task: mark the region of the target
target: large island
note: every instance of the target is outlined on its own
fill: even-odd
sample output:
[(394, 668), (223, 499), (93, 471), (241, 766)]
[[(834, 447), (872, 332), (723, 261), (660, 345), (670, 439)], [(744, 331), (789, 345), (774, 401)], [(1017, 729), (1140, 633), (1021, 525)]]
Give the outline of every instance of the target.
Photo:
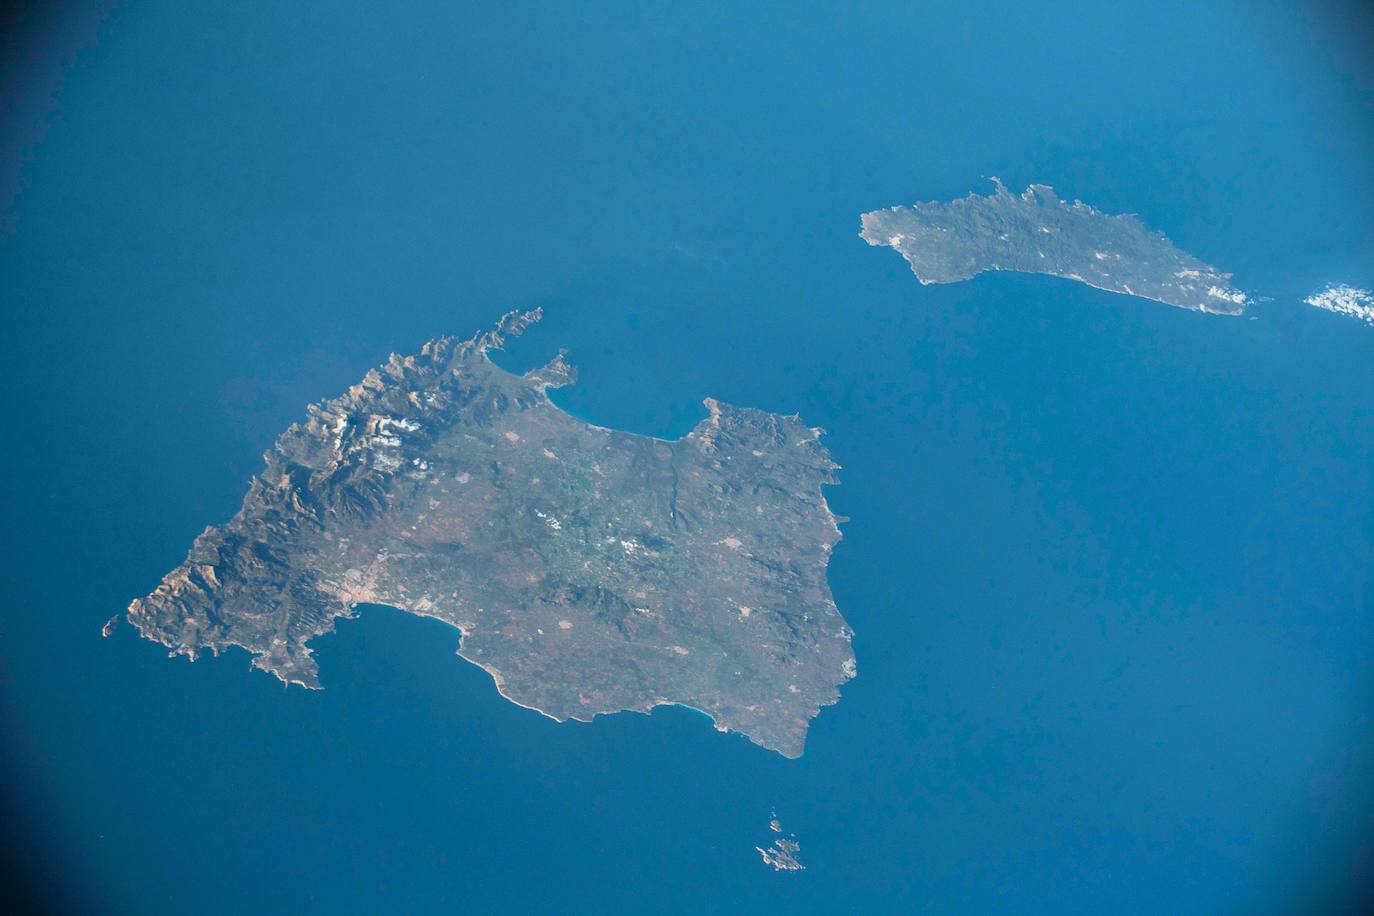
[(860, 236), (872, 246), (889, 246), (900, 252), (923, 285), (964, 281), (989, 270), (1047, 274), (1072, 279), (1106, 291), (1136, 296), (1187, 309), (1226, 315), (1241, 315), (1249, 299), (1246, 294), (1230, 285), (1231, 276), (1175, 247), (1163, 234), (1149, 230), (1134, 215), (1109, 215), (1079, 201), (1067, 204), (1049, 186), (1034, 184), (1020, 195), (1014, 195), (996, 177), (994, 193), (983, 197), (975, 194), (950, 202), (931, 201), (862, 213)]
[(818, 438), (800, 419), (706, 401), (708, 416), (685, 437), (672, 442), (615, 431), (579, 421), (551, 403), (546, 390), (575, 380), (562, 352), (543, 368), (518, 376), (497, 366), (487, 354), (540, 317), (537, 311), (508, 314), (495, 329), (467, 340), (435, 339), (414, 356), (394, 356), (341, 397), (310, 406), (308, 418), (280, 436), (234, 518), (197, 536), (188, 556), (152, 593), (131, 603), (127, 618), (145, 636), (191, 658), (237, 645), (253, 653), (254, 665), (293, 685), (321, 687), (309, 643), (360, 604), (383, 604), (446, 621), (462, 632), (458, 654), (489, 672), (504, 697), (561, 721), (673, 703), (694, 707), (727, 729), (791, 758), (801, 755), (809, 722), (855, 672), (850, 630), (832, 600), (825, 567), (841, 533), (821, 491), (837, 467)]

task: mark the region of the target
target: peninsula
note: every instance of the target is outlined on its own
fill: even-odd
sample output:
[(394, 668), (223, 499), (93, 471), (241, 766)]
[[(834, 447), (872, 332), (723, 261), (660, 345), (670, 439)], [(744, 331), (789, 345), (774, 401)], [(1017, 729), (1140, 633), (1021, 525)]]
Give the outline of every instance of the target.
[(988, 270), (1046, 274), (1071, 279), (1110, 292), (1136, 296), (1187, 309), (1216, 314), (1240, 315), (1249, 301), (1246, 294), (1230, 285), (1230, 276), (1176, 248), (1163, 234), (1149, 230), (1134, 215), (1109, 215), (1079, 201), (1067, 204), (1049, 186), (1033, 184), (1019, 196), (1013, 194), (996, 177), (994, 193), (984, 196), (974, 194), (948, 203), (935, 201), (863, 213), (860, 236), (872, 246), (889, 246), (900, 252), (923, 285), (964, 281)]
[(674, 442), (616, 431), (577, 420), (551, 402), (547, 390), (574, 382), (575, 374), (562, 352), (543, 367), (518, 376), (495, 365), (488, 354), (541, 317), (537, 311), (507, 314), (495, 329), (466, 340), (434, 339), (415, 356), (395, 356), (340, 397), (316, 404), (275, 442), (235, 517), (198, 535), (185, 561), (128, 608), (127, 617), (143, 636), (190, 658), (238, 645), (253, 654), (253, 665), (293, 685), (322, 686), (309, 644), (361, 604), (382, 604), (448, 622), (462, 633), (457, 654), (488, 671), (503, 697), (560, 721), (667, 704), (684, 704), (708, 714), (720, 731), (734, 731), (789, 758), (801, 756), (809, 722), (856, 672), (850, 630), (832, 599), (826, 576), (829, 554), (842, 535), (822, 493), (837, 467), (820, 441), (821, 432), (792, 417), (705, 400), (707, 418)]

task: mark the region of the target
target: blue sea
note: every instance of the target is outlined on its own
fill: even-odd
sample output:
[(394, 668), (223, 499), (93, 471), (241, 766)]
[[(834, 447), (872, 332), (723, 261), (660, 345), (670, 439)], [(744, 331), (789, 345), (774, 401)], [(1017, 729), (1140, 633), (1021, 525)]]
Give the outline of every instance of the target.
[[(49, 910), (100, 913), (1289, 913), (1355, 909), (1374, 872), (1374, 327), (1300, 304), (1327, 281), (1374, 286), (1374, 72), (1362, 7), (1256, 3), (1050, 4), (406, 4), (336, 3), (127, 3), (93, 8), (32, 3), (7, 33), (0, 203), (0, 361), (4, 374), (4, 563), (0, 565), (0, 702), (6, 855)], [(277, 433), (387, 357), (539, 304), (547, 317), (497, 359), (520, 371), (567, 347), (582, 379), (554, 398), (578, 418), (657, 437), (681, 436), (705, 414), (702, 397), (803, 416), (844, 466), (827, 498), (848, 521), (829, 570), (836, 601), (855, 631), (858, 676), (814, 722), (803, 759), (790, 762), (675, 706), (561, 725), (500, 699), (487, 674), (454, 656), (459, 635), (442, 624), (371, 606), (316, 643), (325, 691), (287, 690), (236, 652), (190, 664), (103, 622), (156, 585), (205, 526), (228, 519)], [(989, 274), (955, 286), (921, 286), (896, 254), (858, 239), (860, 211), (989, 190), (993, 174), (1015, 189), (1037, 181), (1110, 212), (1132, 212), (1264, 300), (1242, 319), (1204, 316), (1047, 277)], [(773, 812), (800, 843), (804, 872), (776, 874), (759, 860)]]

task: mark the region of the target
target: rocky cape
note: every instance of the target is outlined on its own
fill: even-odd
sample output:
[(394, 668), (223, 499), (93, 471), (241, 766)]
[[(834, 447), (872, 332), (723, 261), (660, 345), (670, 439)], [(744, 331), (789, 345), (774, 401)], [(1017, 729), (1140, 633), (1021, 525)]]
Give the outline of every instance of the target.
[(434, 339), (417, 356), (393, 357), (340, 397), (310, 406), (307, 419), (281, 434), (232, 519), (197, 536), (185, 561), (128, 609), (127, 619), (144, 636), (190, 658), (238, 645), (253, 654), (253, 665), (289, 683), (319, 689), (320, 675), (308, 644), (361, 604), (382, 604), (446, 621), (461, 631), (458, 654), (489, 672), (504, 697), (560, 721), (679, 703), (705, 712), (717, 725), (791, 758), (801, 755), (809, 722), (855, 672), (850, 630), (831, 597), (825, 567), (841, 533), (821, 491), (836, 469), (816, 430), (791, 417), (705, 400), (708, 416), (679, 441), (665, 441), (590, 425), (558, 409), (546, 392), (576, 379), (562, 352), (542, 368), (518, 376), (495, 365), (488, 353), (541, 317), (539, 310), (506, 315), (495, 329), (466, 340)]

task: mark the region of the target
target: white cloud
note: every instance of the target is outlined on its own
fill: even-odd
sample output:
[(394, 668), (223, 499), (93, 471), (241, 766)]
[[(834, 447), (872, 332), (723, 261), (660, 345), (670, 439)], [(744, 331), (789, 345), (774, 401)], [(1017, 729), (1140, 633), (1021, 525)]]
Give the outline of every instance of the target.
[(1348, 315), (1374, 324), (1374, 295), (1369, 290), (1356, 288), (1345, 284), (1329, 284), (1321, 292), (1312, 294), (1303, 301), (1307, 304), (1333, 312)]
[(1209, 296), (1239, 305), (1243, 305), (1247, 302), (1247, 298), (1246, 294), (1238, 290), (1233, 290), (1213, 285), (1208, 290)]

